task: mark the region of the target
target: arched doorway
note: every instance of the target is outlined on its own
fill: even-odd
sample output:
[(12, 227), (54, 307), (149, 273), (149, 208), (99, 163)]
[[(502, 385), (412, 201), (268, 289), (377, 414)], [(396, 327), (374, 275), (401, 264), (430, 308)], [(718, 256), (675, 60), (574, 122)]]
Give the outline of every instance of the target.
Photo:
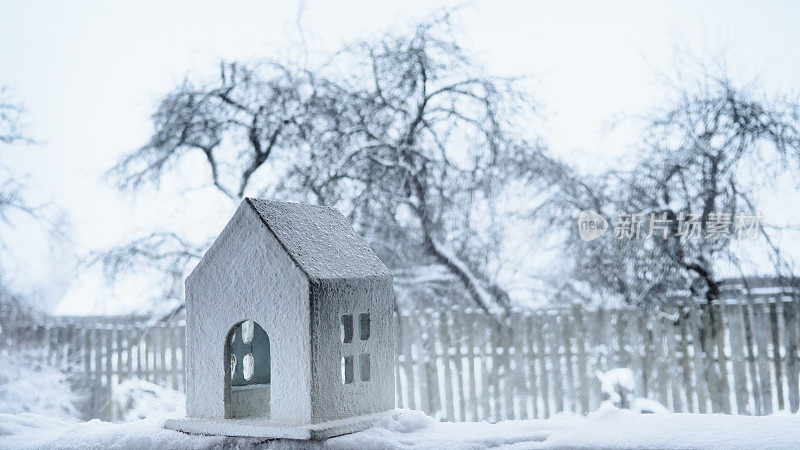
[(247, 320), (236, 325), (229, 332), (226, 341), (226, 387), (225, 416), (229, 418), (259, 416), (268, 417), (270, 406), (270, 385), (271, 381), (270, 360), (270, 342), (267, 334), (259, 324), (251, 320)]

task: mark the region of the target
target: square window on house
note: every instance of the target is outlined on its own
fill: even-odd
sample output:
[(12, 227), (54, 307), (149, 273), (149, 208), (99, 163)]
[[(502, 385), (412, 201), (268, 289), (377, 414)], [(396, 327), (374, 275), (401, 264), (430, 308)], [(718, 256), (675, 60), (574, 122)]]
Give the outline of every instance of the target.
[(353, 315), (341, 315), (341, 321), (340, 334), (341, 342), (346, 343), (350, 343), (353, 338)]
[(370, 381), (370, 354), (361, 354), (359, 357), (359, 365), (360, 381)]
[(341, 358), (341, 375), (343, 384), (351, 384), (354, 380), (354, 360), (352, 356), (346, 356)]
[(359, 316), (359, 334), (361, 340), (367, 340), (370, 335), (370, 317), (369, 313), (360, 313)]

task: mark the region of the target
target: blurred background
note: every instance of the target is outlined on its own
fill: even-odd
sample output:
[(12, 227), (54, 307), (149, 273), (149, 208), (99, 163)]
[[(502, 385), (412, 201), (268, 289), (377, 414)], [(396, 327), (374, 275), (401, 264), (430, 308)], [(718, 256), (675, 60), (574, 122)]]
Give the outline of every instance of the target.
[[(630, 406), (627, 396), (650, 400), (666, 410), (763, 414), (800, 408), (795, 261), (798, 255), (797, 177), (800, 165), (798, 6), (787, 2), (669, 2), (649, 6), (635, 2), (405, 2), (402, 6), (371, 2), (139, 2), (135, 3), (0, 1), (0, 412), (34, 412), (69, 419), (127, 420), (173, 409), (182, 402), (183, 280), (245, 196), (333, 205), (343, 212), (396, 276), (397, 405), (424, 410), (445, 421), (546, 417), (558, 411), (588, 412), (605, 399)], [(608, 232), (591, 242), (579, 238), (578, 213), (592, 210), (607, 220)], [(641, 235), (624, 234), (632, 214), (641, 219)], [(663, 232), (649, 232), (654, 219), (662, 220)], [(687, 236), (687, 223), (696, 223), (699, 236)]]

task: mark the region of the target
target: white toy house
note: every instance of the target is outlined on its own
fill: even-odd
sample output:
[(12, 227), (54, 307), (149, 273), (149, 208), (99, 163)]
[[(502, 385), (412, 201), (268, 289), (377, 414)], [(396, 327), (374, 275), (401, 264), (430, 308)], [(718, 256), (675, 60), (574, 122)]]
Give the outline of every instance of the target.
[(391, 273), (339, 212), (334, 208), (247, 198), (186, 280), (186, 418), (167, 421), (166, 427), (192, 433), (303, 439), (319, 439), (363, 429), (394, 407), (393, 329), (392, 312), (394, 298)]

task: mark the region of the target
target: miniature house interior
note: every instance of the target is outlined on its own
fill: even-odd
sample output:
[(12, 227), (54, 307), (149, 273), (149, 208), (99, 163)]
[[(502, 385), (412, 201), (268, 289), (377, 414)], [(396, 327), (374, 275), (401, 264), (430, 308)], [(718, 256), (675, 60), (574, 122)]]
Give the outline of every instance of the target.
[(230, 418), (256, 416), (268, 417), (270, 400), (270, 349), (268, 335), (259, 324), (251, 320), (247, 320), (236, 325), (232, 328), (227, 341), (226, 354), (230, 363), (230, 369), (226, 380), (229, 398), (227, 404), (229, 408), (225, 415)]
[(303, 439), (319, 439), (364, 429), (394, 409), (394, 293), (391, 273), (336, 208), (246, 198), (186, 280), (186, 418), (169, 420), (164, 426), (192, 433)]

